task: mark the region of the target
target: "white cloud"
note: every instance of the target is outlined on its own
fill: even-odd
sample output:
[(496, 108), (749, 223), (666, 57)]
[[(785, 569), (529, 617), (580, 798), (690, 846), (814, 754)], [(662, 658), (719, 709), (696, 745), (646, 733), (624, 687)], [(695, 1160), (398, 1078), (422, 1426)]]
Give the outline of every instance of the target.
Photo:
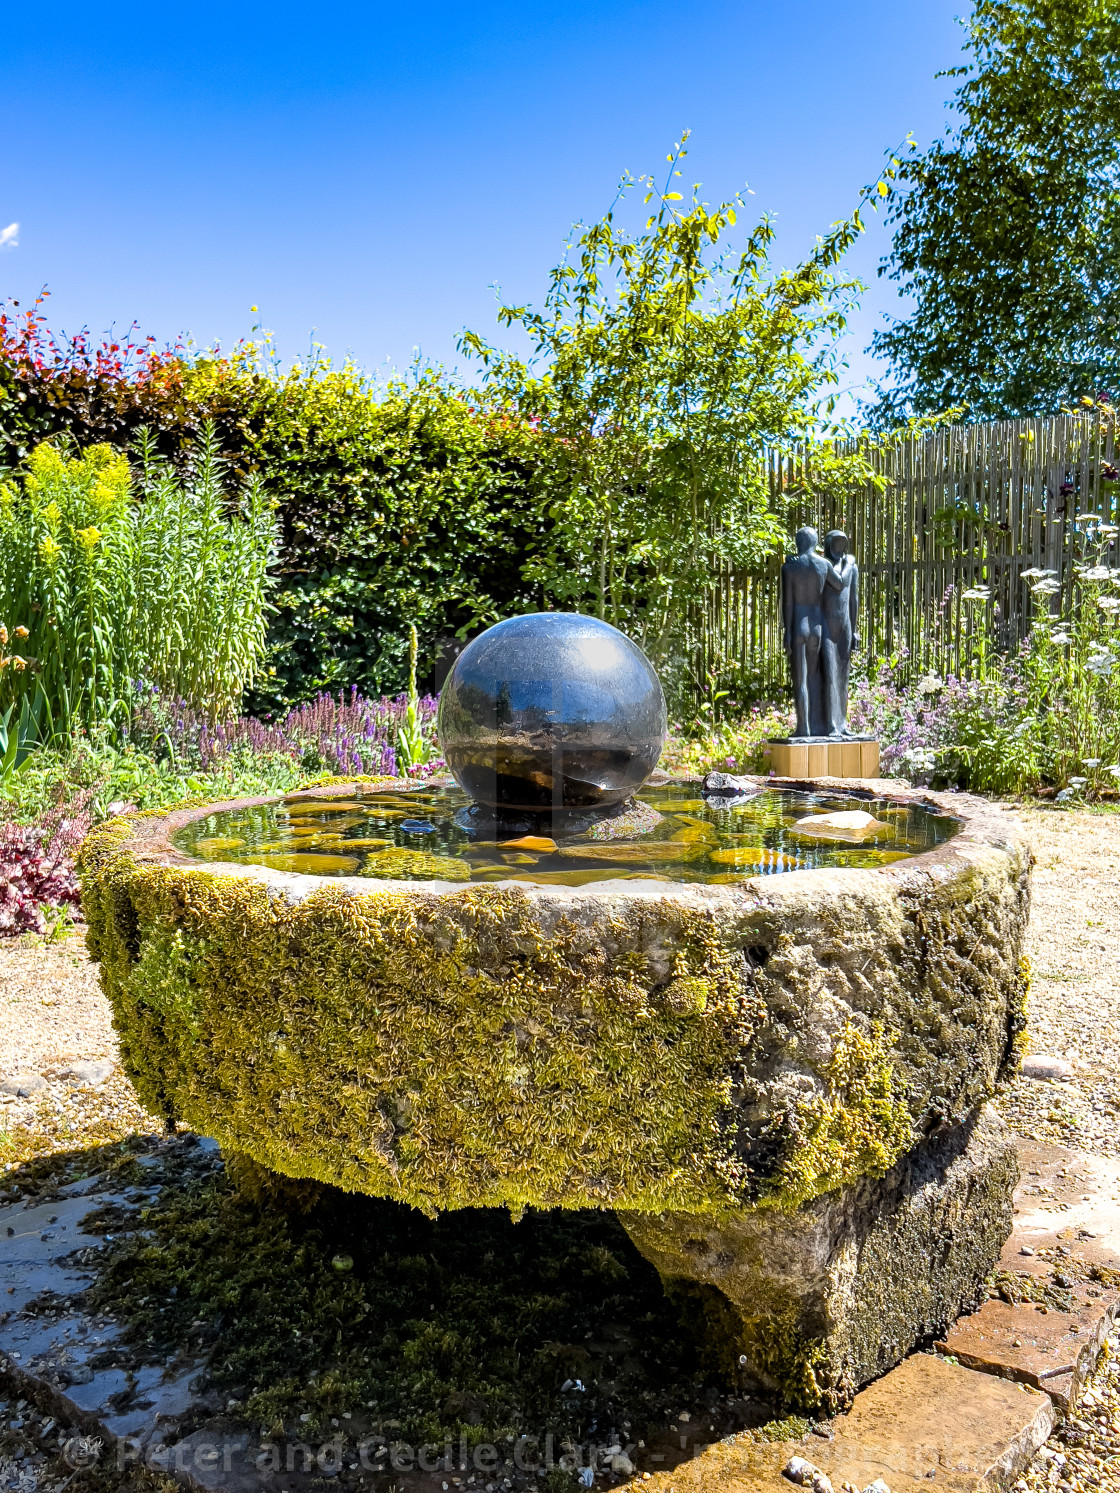
[(19, 222), (14, 222), (0, 230), (0, 250), (18, 248)]

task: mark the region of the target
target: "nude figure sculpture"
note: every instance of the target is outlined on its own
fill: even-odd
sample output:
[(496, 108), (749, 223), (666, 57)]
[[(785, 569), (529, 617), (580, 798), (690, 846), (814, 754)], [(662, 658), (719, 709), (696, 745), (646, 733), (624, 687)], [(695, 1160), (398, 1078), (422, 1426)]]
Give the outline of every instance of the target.
[(853, 648), (858, 646), (858, 567), (848, 551), (847, 535), (833, 530), (826, 536), (825, 555), (817, 554), (818, 534), (807, 526), (796, 534), (797, 555), (782, 564), (781, 583), (784, 646), (790, 665), (796, 714), (795, 734), (791, 739), (846, 739), (852, 736), (847, 724), (850, 661)]
[(833, 568), (824, 557), (816, 553), (818, 538), (816, 530), (806, 527), (796, 533), (797, 555), (784, 563), (781, 572), (781, 590), (784, 644), (791, 670), (796, 718), (795, 739), (827, 736), (830, 730), (822, 669), (822, 647), (825, 627), (824, 598), (826, 579)]
[(847, 722), (850, 664), (853, 649), (859, 647), (858, 620), (858, 566), (848, 550), (848, 538), (842, 531), (834, 530), (825, 536), (824, 550), (829, 569), (825, 579), (823, 600), (824, 626), (822, 640), (822, 659), (828, 734), (832, 739), (852, 737)]

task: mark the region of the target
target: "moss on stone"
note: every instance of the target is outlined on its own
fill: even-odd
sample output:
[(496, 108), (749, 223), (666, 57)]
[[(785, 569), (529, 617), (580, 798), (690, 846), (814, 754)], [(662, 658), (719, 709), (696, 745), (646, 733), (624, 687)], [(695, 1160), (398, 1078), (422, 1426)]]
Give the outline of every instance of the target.
[(89, 942), (113, 1006), (125, 1065), (148, 1109), (186, 1122), (274, 1171), (408, 1202), (429, 1211), (462, 1206), (592, 1205), (723, 1210), (733, 1203), (720, 1166), (731, 1144), (719, 1120), (729, 1105), (733, 1057), (748, 1041), (758, 1013), (742, 981), (742, 961), (703, 911), (665, 900), (636, 905), (623, 921), (601, 913), (592, 934), (579, 918), (563, 913), (546, 929), (524, 890), (483, 884), (441, 894), (398, 885), (358, 892), (329, 883), (295, 903), (258, 878), (208, 868), (144, 864), (125, 844), (134, 826), (117, 820), (92, 835), (82, 866)]
[(867, 1035), (849, 1021), (839, 1035), (824, 1074), (825, 1090), (813, 1093), (796, 1105), (788, 1121), (794, 1140), (772, 1183), (763, 1191), (760, 1201), (791, 1209), (812, 1198), (865, 1177), (881, 1177), (917, 1141), (905, 1091), (894, 1068), (881, 1023), (875, 1022)]
[(429, 884), (311, 882), (261, 869), (183, 863), (170, 849), (164, 815), (109, 821), (88, 841), (82, 875), (90, 945), (114, 1009), (125, 1065), (153, 1114), (181, 1118), (274, 1171), (408, 1202), (428, 1210), (475, 1205), (599, 1206), (718, 1215), (760, 1203), (785, 1214), (812, 1198), (882, 1173), (932, 1126), (964, 1121), (988, 1095), (1021, 1027), (1026, 981), (1019, 962), (1029, 889), (1029, 857), (1021, 845), (976, 843), (933, 875), (914, 869), (765, 878), (742, 890), (668, 887), (663, 897), (616, 882), (568, 894), (505, 882), (443, 888)]

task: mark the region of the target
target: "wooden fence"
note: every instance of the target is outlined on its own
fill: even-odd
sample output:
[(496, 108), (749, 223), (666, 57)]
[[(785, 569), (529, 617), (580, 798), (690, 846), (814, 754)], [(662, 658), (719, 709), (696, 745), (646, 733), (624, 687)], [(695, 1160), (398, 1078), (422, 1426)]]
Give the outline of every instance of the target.
[[(823, 536), (831, 528), (845, 531), (860, 569), (863, 657), (872, 661), (902, 657), (905, 674), (974, 675), (987, 652), (1013, 650), (1028, 631), (1035, 601), (1023, 570), (1053, 570), (1061, 588), (1051, 600), (1056, 611), (1071, 599), (1075, 560), (1096, 556), (1091, 524), (1076, 517), (1088, 513), (1115, 524), (1120, 513), (1120, 483), (1114, 427), (1095, 410), (1084, 414), (947, 427), (869, 450), (868, 457), (880, 480), (840, 494), (814, 482), (805, 451), (770, 451), (766, 458), (772, 502), (790, 514), (791, 529), (809, 523)], [(786, 680), (780, 618), (779, 559), (761, 575), (740, 574), (729, 568), (717, 575), (700, 617), (702, 667), (751, 689), (777, 690)], [(1116, 544), (1106, 547), (1099, 563), (1120, 565)], [(966, 598), (978, 588), (990, 590), (990, 601)], [(855, 442), (837, 445), (839, 451), (855, 452)]]

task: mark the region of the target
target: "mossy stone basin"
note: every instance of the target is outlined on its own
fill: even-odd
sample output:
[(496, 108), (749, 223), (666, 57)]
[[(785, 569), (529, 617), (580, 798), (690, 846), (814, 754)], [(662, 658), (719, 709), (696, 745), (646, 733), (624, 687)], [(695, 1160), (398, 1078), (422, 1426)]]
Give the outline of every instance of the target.
[[(176, 846), (181, 833), (211, 816), (266, 808), (263, 799), (110, 820), (89, 838), (81, 867), (90, 945), (115, 1014), (124, 1065), (152, 1114), (187, 1124), (276, 1172), (394, 1198), (429, 1211), (466, 1206), (613, 1207), (666, 1280), (711, 1324), (712, 1343), (794, 1404), (836, 1404), (973, 1300), (1009, 1223), (1014, 1159), (983, 1105), (1014, 1056), (1026, 1005), (1022, 947), (1029, 901), (1030, 853), (1011, 815), (978, 800), (903, 792), (854, 794), (826, 785), (853, 808), (954, 815), (958, 832), (926, 851), (880, 866), (842, 865), (751, 876), (737, 863), (700, 881), (632, 879), (605, 862), (578, 885), (513, 879), (404, 881), (193, 857)], [(346, 782), (296, 796), (311, 815), (345, 815), (364, 785)]]

